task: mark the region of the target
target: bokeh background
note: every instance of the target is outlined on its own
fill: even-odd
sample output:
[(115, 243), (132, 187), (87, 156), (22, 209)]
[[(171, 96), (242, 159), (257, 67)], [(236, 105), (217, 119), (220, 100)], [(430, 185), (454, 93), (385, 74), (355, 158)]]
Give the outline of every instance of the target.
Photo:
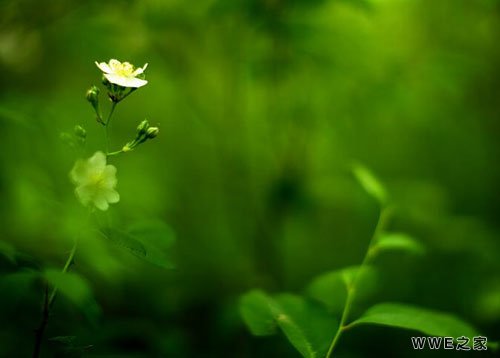
[[(177, 239), (169, 254), (177, 267), (170, 271), (147, 264), (96, 236), (82, 242), (73, 269), (88, 280), (102, 313), (95, 323), (62, 299), (56, 301), (46, 337), (74, 335), (81, 346), (93, 345), (84, 353), (90, 357), (299, 357), (283, 337), (252, 338), (238, 315), (238, 296), (250, 288), (299, 293), (318, 273), (360, 263), (377, 219), (377, 206), (353, 179), (350, 168), (354, 160), (371, 168), (386, 186), (397, 208), (390, 229), (410, 233), (427, 247), (427, 254), (420, 258), (389, 254), (379, 261), (383, 274), (377, 300), (406, 302), (455, 313), (474, 324), (491, 339), (500, 338), (500, 190), (500, 85), (500, 2), (496, 0), (228, 0), (55, 1), (7, 0), (0, 1), (0, 241), (19, 252), (16, 264), (0, 253), (0, 357), (30, 357), (35, 327), (39, 324), (43, 287), (28, 281), (24, 269), (61, 268), (71, 246), (71, 237), (82, 224), (82, 211), (67, 174), (80, 155), (60, 139), (61, 132), (70, 132), (77, 123), (89, 132), (85, 157), (103, 148), (103, 134), (84, 95), (90, 84), (100, 85), (100, 74), (93, 62), (115, 58), (141, 65), (148, 62), (147, 84), (118, 105), (113, 121), (111, 142), (117, 149), (134, 136), (136, 125), (146, 117), (161, 130), (158, 138), (111, 162), (118, 167), (120, 203), (111, 207), (108, 219), (118, 228), (136, 220), (155, 218), (167, 222)], [(385, 328), (361, 328), (346, 335), (338, 350), (341, 357), (412, 356), (408, 333)], [(56, 348), (45, 341), (44, 355), (55, 356)]]

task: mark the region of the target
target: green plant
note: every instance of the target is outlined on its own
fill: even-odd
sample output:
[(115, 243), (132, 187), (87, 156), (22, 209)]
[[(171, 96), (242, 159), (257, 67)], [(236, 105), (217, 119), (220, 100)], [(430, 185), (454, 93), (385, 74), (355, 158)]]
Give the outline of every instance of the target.
[[(354, 164), (353, 173), (358, 182), (369, 195), (379, 203), (379, 214), (377, 223), (363, 259), (360, 265), (328, 272), (314, 279), (306, 289), (306, 295), (282, 294), (271, 295), (261, 290), (253, 290), (243, 295), (240, 300), (240, 314), (253, 335), (264, 336), (275, 334), (278, 327), (302, 356), (308, 358), (324, 357), (329, 358), (333, 357), (337, 346), (344, 334), (355, 327), (366, 324), (387, 326), (418, 331), (425, 335), (447, 337), (471, 337), (479, 336), (478, 331), (468, 323), (451, 314), (400, 303), (386, 302), (375, 304), (359, 317), (352, 317), (352, 310), (358, 300), (368, 300), (376, 287), (376, 278), (377, 272), (374, 266), (379, 253), (386, 251), (399, 251), (420, 255), (425, 252), (424, 245), (405, 233), (387, 231), (388, 226), (393, 209), (386, 189), (374, 175), (363, 165)], [(498, 344), (490, 342), (490, 348), (496, 348)]]
[[(99, 314), (100, 309), (92, 294), (92, 290), (86, 279), (75, 272), (68, 272), (74, 263), (80, 237), (96, 232), (103, 238), (127, 250), (132, 254), (153, 264), (166, 268), (173, 267), (166, 253), (174, 238), (167, 225), (160, 221), (152, 220), (132, 225), (126, 230), (119, 230), (109, 225), (93, 225), (89, 219), (98, 211), (107, 211), (110, 204), (119, 202), (120, 196), (116, 190), (117, 181), (116, 174), (116, 166), (106, 163), (110, 157), (131, 151), (141, 144), (156, 137), (160, 130), (156, 127), (151, 127), (146, 119), (138, 125), (135, 138), (118, 150), (110, 151), (110, 124), (117, 105), (137, 89), (147, 84), (143, 74), (148, 64), (141, 68), (136, 68), (128, 62), (122, 63), (113, 59), (109, 63), (95, 63), (103, 72), (103, 83), (107, 90), (107, 95), (112, 104), (105, 119), (101, 112), (98, 87), (92, 86), (87, 92), (86, 97), (94, 109), (97, 121), (104, 129), (105, 151), (97, 151), (89, 159), (78, 159), (70, 173), (70, 177), (76, 187), (75, 193), (80, 202), (88, 211), (87, 219), (82, 222), (80, 231), (74, 238), (72, 248), (61, 271), (51, 268), (47, 268), (40, 271), (32, 270), (28, 272), (31, 279), (41, 278), (45, 283), (41, 320), (36, 330), (33, 357), (40, 357), (45, 330), (49, 322), (50, 315), (56, 296), (60, 293), (84, 312), (86, 316), (92, 320)], [(84, 152), (88, 133), (82, 126), (76, 125), (72, 134), (63, 133), (62, 138), (73, 147)], [(64, 346), (65, 351), (82, 351), (91, 347), (76, 347), (72, 336), (59, 336), (49, 339)], [(9, 246), (5, 250), (12, 261), (16, 259), (17, 253), (15, 249)]]

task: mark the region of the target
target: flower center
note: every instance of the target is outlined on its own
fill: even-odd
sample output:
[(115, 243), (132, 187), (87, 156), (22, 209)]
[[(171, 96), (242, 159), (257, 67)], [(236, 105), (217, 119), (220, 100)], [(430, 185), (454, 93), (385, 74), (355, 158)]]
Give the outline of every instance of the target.
[(125, 63), (116, 64), (113, 69), (113, 70), (117, 75), (125, 77), (133, 77), (133, 74), (135, 70), (133, 65), (127, 62), (123, 62)]
[(90, 176), (89, 180), (92, 185), (97, 187), (101, 187), (103, 185), (104, 181), (104, 177), (103, 173), (99, 172), (98, 173), (94, 173)]

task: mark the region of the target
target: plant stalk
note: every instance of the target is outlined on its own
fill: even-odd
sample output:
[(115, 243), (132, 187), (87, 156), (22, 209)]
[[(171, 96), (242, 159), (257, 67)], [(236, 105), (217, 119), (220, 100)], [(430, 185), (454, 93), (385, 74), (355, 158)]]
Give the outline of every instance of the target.
[(117, 104), (117, 102), (113, 101), (112, 104), (110, 111), (106, 120), (104, 124), (105, 130), (105, 135), (106, 153), (110, 152), (109, 151), (109, 125), (116, 106)]
[(48, 323), (49, 315), (49, 301), (48, 284), (46, 284), (45, 289), (43, 309), (42, 316), (39, 326), (35, 331), (35, 342), (33, 354), (33, 358), (38, 358), (40, 355), (42, 341), (45, 329)]
[[(45, 288), (44, 302), (43, 307), (42, 317), (39, 326), (35, 331), (35, 344), (33, 354), (33, 358), (38, 358), (40, 355), (42, 342), (44, 333), (46, 328), (48, 324), (50, 313), (50, 309), (52, 305), (58, 290), (57, 286), (54, 287), (49, 296), (48, 282)], [(76, 239), (66, 262), (63, 268), (62, 273), (66, 273), (73, 262), (77, 247), (78, 242)]]
[(390, 210), (386, 207), (382, 207), (380, 211), (377, 223), (372, 236), (369, 242), (365, 255), (361, 264), (355, 275), (351, 285), (347, 289), (347, 295), (346, 302), (344, 306), (338, 330), (333, 338), (325, 358), (329, 358), (331, 357), (336, 346), (343, 333), (349, 326), (347, 323), (352, 306), (355, 297), (356, 287), (360, 278), (360, 274), (364, 267), (366, 267), (371, 257), (371, 250), (377, 238), (385, 227), (389, 218)]

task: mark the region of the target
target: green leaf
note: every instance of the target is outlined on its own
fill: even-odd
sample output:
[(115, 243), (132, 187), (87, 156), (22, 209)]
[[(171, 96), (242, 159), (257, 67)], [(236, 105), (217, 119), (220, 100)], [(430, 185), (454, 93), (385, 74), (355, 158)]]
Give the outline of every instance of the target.
[(313, 304), (300, 296), (288, 294), (282, 294), (275, 297), (276, 305), (272, 305), (272, 311), (279, 326), (293, 346), (305, 357), (313, 358), (316, 357), (324, 357), (328, 349), (332, 337), (338, 328), (338, 322), (333, 316), (329, 315), (319, 306)]
[(254, 335), (269, 335), (276, 332), (276, 327), (280, 328), (291, 344), (300, 352), (303, 357), (310, 358), (322, 357), (326, 353), (332, 336), (338, 327), (337, 321), (319, 306), (315, 305), (299, 296), (288, 294), (283, 294), (272, 297), (259, 290), (255, 290), (243, 295), (240, 304), (240, 311), (245, 322)]
[(455, 316), (450, 314), (418, 307), (414, 306), (396, 303), (382, 303), (374, 306), (367, 310), (363, 316), (351, 324), (351, 326), (362, 324), (375, 324), (414, 330), (430, 336), (438, 336), (457, 337), (461, 336), (472, 337), (480, 335), (472, 326)]
[[(358, 292), (361, 286), (365, 286), (376, 281), (377, 279), (377, 274), (375, 269), (371, 266), (366, 265), (364, 266), (352, 266), (345, 268), (340, 271), (342, 279), (347, 289), (348, 288), (355, 284), (355, 280), (358, 280), (357, 284)], [(372, 287), (369, 291), (371, 292)], [(356, 276), (359, 275), (359, 277)]]
[(334, 271), (322, 275), (314, 279), (307, 289), (308, 295), (324, 304), (331, 312), (338, 313), (342, 312), (346, 300), (347, 294), (346, 284), (343, 279), (341, 271)]
[(150, 220), (148, 221), (140, 222), (135, 224), (128, 229), (128, 234), (141, 242), (146, 250), (146, 253), (144, 259), (149, 262), (163, 268), (170, 269), (175, 267), (171, 259), (169, 250), (175, 241), (175, 236), (170, 227), (161, 221)]
[(374, 245), (371, 249), (371, 255), (382, 251), (398, 250), (405, 251), (416, 254), (423, 254), (425, 251), (424, 246), (419, 242), (410, 236), (406, 234), (402, 233), (383, 233), (376, 241)]
[(92, 290), (85, 279), (81, 276), (75, 273), (69, 272), (64, 273), (61, 271), (49, 269), (44, 272), (44, 276), (50, 284), (54, 287), (64, 296), (87, 315), (88, 318), (92, 320), (99, 314), (99, 308), (93, 296)]
[(136, 256), (141, 258), (146, 256), (146, 250), (144, 246), (140, 241), (123, 231), (111, 229), (107, 229), (106, 231), (99, 231), (100, 234), (111, 242), (115, 245), (125, 249), (130, 253)]
[(253, 290), (243, 295), (240, 300), (240, 313), (245, 323), (248, 327), (253, 335), (262, 336), (270, 335), (276, 333), (276, 323), (270, 310), (269, 303), (271, 299), (267, 294), (260, 290)]
[(149, 243), (153, 243), (164, 248), (168, 248), (172, 246), (175, 241), (175, 236), (171, 228), (167, 224), (162, 221), (158, 220), (147, 220), (138, 222), (129, 227), (128, 232), (133, 236), (141, 238), (142, 241)]
[(164, 223), (160, 221), (153, 221), (152, 220), (135, 224), (125, 231), (110, 229), (100, 233), (117, 246), (124, 248), (130, 253), (139, 258), (160, 267), (170, 269), (174, 267), (169, 254), (169, 249), (175, 241), (175, 237), (172, 230)]
[(377, 288), (378, 275), (375, 269), (370, 266), (365, 266), (360, 270), (360, 266), (353, 266), (344, 269), (332, 271), (321, 275), (314, 279), (308, 287), (307, 292), (309, 296), (322, 303), (327, 307), (330, 312), (337, 313), (342, 313), (346, 301), (348, 288), (352, 286), (359, 270), (356, 294), (356, 299), (361, 300), (370, 297)]
[(377, 178), (373, 175), (369, 169), (362, 165), (356, 162), (353, 166), (352, 171), (357, 180), (367, 193), (375, 199), (382, 205), (386, 204), (387, 200), (387, 193), (384, 187)]
[(78, 358), (87, 356), (85, 353), (94, 347), (92, 345), (82, 346), (76, 346), (76, 336), (58, 336), (56, 337), (49, 338), (49, 342), (51, 342), (53, 347), (55, 357), (71, 357)]

